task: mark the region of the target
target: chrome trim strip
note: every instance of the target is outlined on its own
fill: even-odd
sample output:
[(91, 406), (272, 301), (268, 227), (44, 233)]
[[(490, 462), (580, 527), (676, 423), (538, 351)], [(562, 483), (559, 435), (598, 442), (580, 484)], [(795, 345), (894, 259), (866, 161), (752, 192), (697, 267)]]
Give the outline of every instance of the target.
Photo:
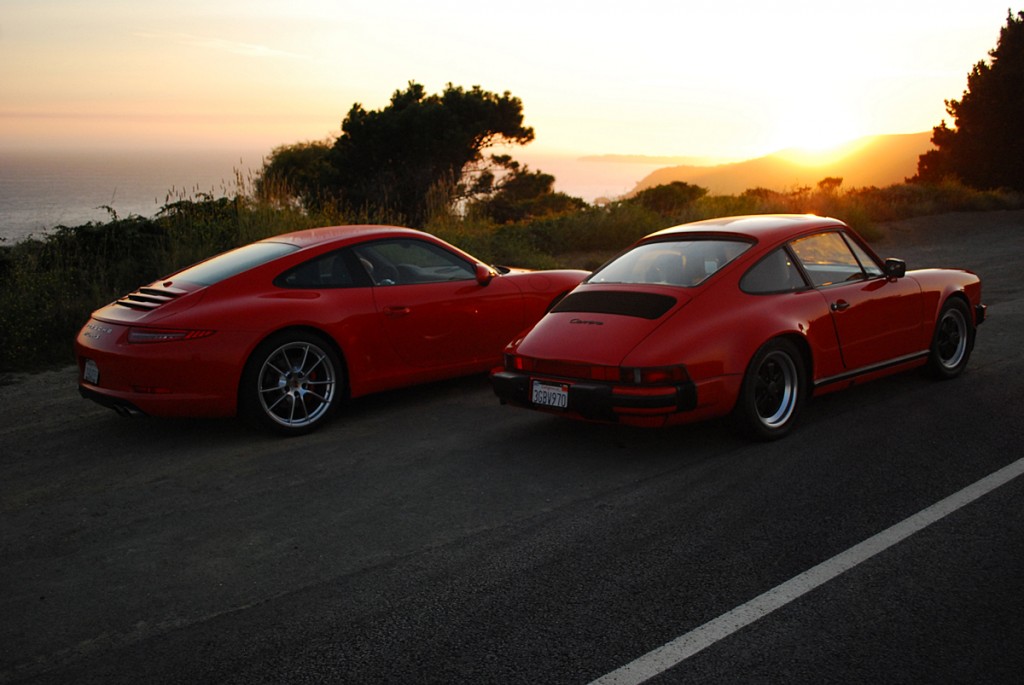
[(827, 378), (815, 381), (814, 387), (817, 388), (834, 383), (846, 381), (854, 378), (890, 368), (914, 361), (928, 356), (930, 352), (927, 349), (919, 352), (914, 353), (850, 371)]

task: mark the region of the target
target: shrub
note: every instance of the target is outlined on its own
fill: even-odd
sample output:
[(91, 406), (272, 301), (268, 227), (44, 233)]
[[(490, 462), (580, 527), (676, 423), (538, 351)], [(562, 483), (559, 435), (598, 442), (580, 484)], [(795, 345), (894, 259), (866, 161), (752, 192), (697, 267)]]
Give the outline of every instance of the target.
[[(142, 285), (216, 253), (269, 236), (310, 227), (356, 223), (403, 223), (395, 217), (377, 214), (346, 217), (328, 203), (307, 211), (263, 186), (258, 197), (245, 191), (240, 180), (235, 196), (179, 198), (167, 203), (154, 218), (111, 216), (111, 221), (57, 228), (50, 236), (0, 246), (0, 372), (36, 370), (72, 362), (72, 338), (94, 309)], [(488, 262), (533, 268), (574, 267), (592, 269), (643, 236), (675, 224), (721, 216), (772, 213), (819, 213), (843, 219), (870, 239), (875, 237), (875, 223), (937, 213), (1024, 208), (1024, 194), (1004, 190), (976, 191), (952, 180), (937, 184), (907, 184), (842, 191), (840, 179), (826, 179), (815, 188), (801, 187), (784, 192), (755, 188), (738, 195), (712, 196), (690, 186), (679, 187), (666, 194), (652, 193), (648, 202), (625, 201), (501, 225), (478, 214), (461, 215), (450, 210), (433, 212), (425, 229)]]

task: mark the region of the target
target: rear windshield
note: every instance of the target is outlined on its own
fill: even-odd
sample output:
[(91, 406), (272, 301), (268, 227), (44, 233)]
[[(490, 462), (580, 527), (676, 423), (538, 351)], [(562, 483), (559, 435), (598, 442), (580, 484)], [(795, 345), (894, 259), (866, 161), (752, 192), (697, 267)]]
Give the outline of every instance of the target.
[(286, 243), (268, 242), (258, 242), (226, 252), (199, 263), (173, 275), (173, 279), (206, 286), (211, 285), (299, 249), (296, 245)]
[(750, 243), (738, 240), (692, 239), (653, 242), (640, 245), (619, 256), (586, 279), (590, 283), (655, 284), (690, 287), (698, 285), (750, 247)]

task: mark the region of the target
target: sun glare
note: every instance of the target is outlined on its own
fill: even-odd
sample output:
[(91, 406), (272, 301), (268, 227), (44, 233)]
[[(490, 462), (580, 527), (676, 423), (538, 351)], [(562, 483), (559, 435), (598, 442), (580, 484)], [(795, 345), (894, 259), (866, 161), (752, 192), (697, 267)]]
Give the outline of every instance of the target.
[(779, 127), (777, 150), (785, 157), (795, 162), (806, 165), (819, 165), (828, 163), (851, 153), (857, 148), (857, 140), (865, 136), (851, 116), (843, 114), (843, 107), (816, 109), (810, 112), (792, 112)]

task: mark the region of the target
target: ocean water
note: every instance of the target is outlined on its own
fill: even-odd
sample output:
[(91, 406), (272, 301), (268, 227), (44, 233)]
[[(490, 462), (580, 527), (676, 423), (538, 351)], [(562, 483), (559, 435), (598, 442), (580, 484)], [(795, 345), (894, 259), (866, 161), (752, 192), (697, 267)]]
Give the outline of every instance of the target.
[[(87, 152), (22, 152), (0, 151), (0, 241), (15, 242), (30, 236), (41, 237), (61, 225), (76, 226), (92, 221), (105, 222), (111, 219), (107, 206), (122, 218), (132, 215), (152, 217), (166, 204), (205, 192), (217, 197), (236, 194), (240, 180), (250, 184), (256, 170), (262, 167), (264, 152), (194, 151), (171, 152), (163, 151), (97, 153)], [(515, 151), (512, 155), (534, 171), (542, 171), (556, 176), (555, 190), (593, 202), (600, 197), (617, 197), (631, 190), (639, 180), (659, 166), (654, 164), (586, 160), (565, 156), (536, 154)]]
[(198, 193), (210, 193), (216, 197), (235, 194), (240, 179), (251, 178), (252, 172), (262, 166), (262, 153), (237, 154), (225, 151), (173, 152), (160, 151), (97, 153), (89, 152), (24, 152), (0, 151), (0, 240), (15, 242), (31, 235), (39, 238), (60, 225), (74, 226), (93, 221), (105, 222), (111, 219), (107, 206), (122, 218), (133, 215), (152, 217), (167, 203), (192, 198)]

